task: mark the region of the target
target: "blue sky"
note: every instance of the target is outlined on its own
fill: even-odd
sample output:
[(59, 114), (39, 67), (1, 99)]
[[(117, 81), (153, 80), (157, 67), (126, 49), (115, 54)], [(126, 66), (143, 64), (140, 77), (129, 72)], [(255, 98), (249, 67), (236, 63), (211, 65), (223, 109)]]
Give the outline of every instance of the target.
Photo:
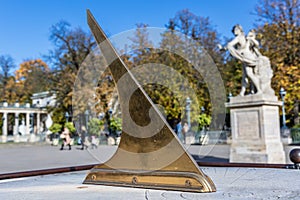
[(99, 23), (108, 35), (113, 35), (134, 28), (136, 23), (145, 23), (150, 26), (163, 28), (170, 18), (174, 17), (177, 11), (184, 9), (188, 9), (198, 16), (209, 17), (216, 30), (223, 36), (232, 37), (231, 29), (234, 24), (238, 23), (242, 25), (246, 32), (253, 28), (257, 17), (253, 13), (257, 0), (249, 0), (245, 1), (239, 0), (142, 0), (46, 0), (0, 0), (0, 55), (7, 54), (11, 56), (17, 65), (27, 59), (33, 59), (38, 58), (47, 53), (53, 47), (49, 40), (49, 30), (52, 25), (62, 20), (66, 20), (74, 27), (82, 27), (84, 30), (89, 31), (86, 21), (86, 9), (90, 9)]

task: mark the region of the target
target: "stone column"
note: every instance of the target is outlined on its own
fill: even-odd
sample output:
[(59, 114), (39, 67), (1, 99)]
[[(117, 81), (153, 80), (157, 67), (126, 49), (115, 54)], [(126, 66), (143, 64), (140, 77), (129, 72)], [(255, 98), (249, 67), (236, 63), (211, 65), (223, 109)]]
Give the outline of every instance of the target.
[(25, 115), (26, 121), (26, 135), (28, 138), (29, 143), (31, 140), (30, 125), (30, 113), (28, 112), (26, 112), (26, 117)]
[(7, 121), (8, 115), (8, 113), (4, 112), (3, 115), (3, 119), (2, 117), (3, 122), (2, 131), (2, 143), (6, 143), (7, 141), (7, 123), (8, 119)]
[(18, 143), (19, 141), (20, 143), (19, 128), (19, 113), (15, 113), (15, 119), (14, 134), (14, 142)]
[(37, 134), (40, 134), (40, 113), (37, 113)]
[[(29, 142), (35, 142), (35, 137), (36, 139), (35, 135), (34, 120), (34, 113), (31, 113), (32, 117), (32, 123), (31, 121), (32, 125), (32, 132), (30, 133)], [(29, 127), (31, 125), (29, 122)], [(30, 118), (30, 113), (29, 116)]]
[(26, 135), (29, 135), (30, 133), (30, 117), (29, 113), (26, 113)]
[(280, 135), (279, 112), (280, 101), (278, 101), (276, 96), (252, 95), (243, 96), (232, 97), (226, 105), (230, 110), (232, 137), (232, 142), (230, 152), (230, 162), (241, 163), (265, 163), (284, 164), (286, 163), (285, 154), (281, 140)]

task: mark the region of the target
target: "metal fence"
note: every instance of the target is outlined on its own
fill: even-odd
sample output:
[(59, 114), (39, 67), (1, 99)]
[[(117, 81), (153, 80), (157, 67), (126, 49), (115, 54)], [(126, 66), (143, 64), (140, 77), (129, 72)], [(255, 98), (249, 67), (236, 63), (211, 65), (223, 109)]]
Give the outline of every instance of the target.
[(300, 145), (300, 128), (291, 128), (290, 132), (291, 131), (292, 144), (293, 143), (295, 144), (299, 143)]

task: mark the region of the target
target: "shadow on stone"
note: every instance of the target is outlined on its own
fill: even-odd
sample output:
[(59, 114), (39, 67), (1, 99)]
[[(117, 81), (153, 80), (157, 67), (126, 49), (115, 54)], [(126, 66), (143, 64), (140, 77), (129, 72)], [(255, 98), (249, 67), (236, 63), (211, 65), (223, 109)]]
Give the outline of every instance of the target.
[(225, 163), (229, 163), (229, 159), (217, 157), (211, 156), (205, 156), (193, 155), (192, 153), (192, 157), (197, 161), (204, 162), (212, 162)]

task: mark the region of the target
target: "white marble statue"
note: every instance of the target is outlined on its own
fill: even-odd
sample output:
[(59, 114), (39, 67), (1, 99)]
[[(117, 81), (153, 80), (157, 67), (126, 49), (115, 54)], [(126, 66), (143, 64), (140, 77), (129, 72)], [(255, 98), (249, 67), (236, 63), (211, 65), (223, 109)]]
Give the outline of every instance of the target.
[(252, 92), (258, 94), (274, 95), (274, 91), (271, 87), (271, 80), (273, 73), (268, 57), (262, 55), (259, 51), (259, 43), (256, 39), (256, 34), (252, 29), (246, 36), (241, 26), (239, 25), (235, 25), (232, 31), (235, 36), (235, 38), (229, 42), (225, 48), (220, 46), (221, 50), (222, 49), (228, 50), (232, 56), (239, 60), (243, 62), (242, 86), (240, 93), (240, 96), (245, 96), (246, 88), (248, 84), (250, 79), (255, 86), (256, 92)]
[(22, 136), (26, 134), (26, 129), (25, 120), (23, 119), (22, 118), (21, 125), (20, 124), (18, 130), (19, 132)]
[(47, 117), (45, 124), (47, 129), (47, 133), (46, 134), (48, 135), (52, 133), (49, 129), (52, 125), (53, 123), (53, 121), (51, 117), (51, 114), (48, 114)]

